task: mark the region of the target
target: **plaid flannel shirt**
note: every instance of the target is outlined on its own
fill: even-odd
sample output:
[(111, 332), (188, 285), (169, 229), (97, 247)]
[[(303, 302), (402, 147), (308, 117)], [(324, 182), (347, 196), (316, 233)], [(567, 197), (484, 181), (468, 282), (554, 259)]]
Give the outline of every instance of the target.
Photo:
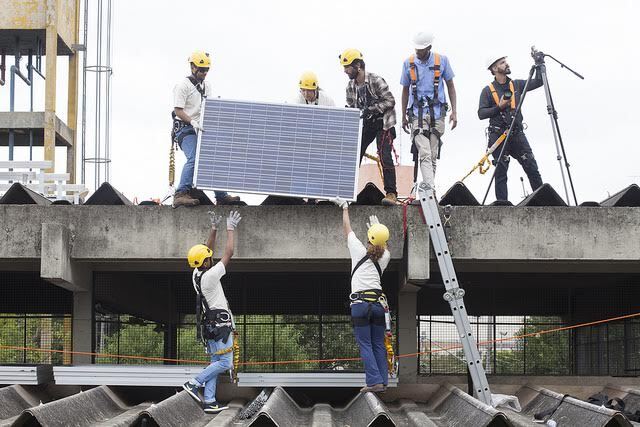
[(383, 129), (387, 130), (395, 126), (396, 122), (395, 105), (395, 100), (385, 80), (376, 74), (366, 72), (365, 75), (364, 85), (368, 94), (367, 98), (370, 100), (367, 105), (359, 105), (358, 98), (357, 89), (355, 80), (350, 80), (346, 89), (346, 102), (348, 107), (363, 109), (367, 107), (371, 107), (380, 113), (383, 113)]

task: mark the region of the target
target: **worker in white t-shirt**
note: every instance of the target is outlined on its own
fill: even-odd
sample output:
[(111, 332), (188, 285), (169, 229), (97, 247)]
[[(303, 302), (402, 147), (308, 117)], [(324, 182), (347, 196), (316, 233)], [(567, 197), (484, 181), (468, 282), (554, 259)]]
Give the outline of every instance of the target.
[(343, 209), (343, 230), (347, 238), (347, 243), (351, 258), (351, 291), (350, 298), (352, 322), (355, 337), (360, 349), (360, 353), (365, 369), (366, 386), (362, 388), (360, 392), (385, 392), (388, 382), (388, 372), (387, 351), (385, 345), (385, 332), (391, 329), (388, 304), (381, 285), (382, 274), (390, 262), (390, 254), (386, 244), (389, 238), (389, 229), (379, 222), (376, 216), (371, 216), (368, 225), (368, 242), (366, 248), (352, 230), (348, 210), (348, 204), (344, 199), (337, 198), (332, 201)]
[(299, 82), (299, 93), (294, 102), (298, 104), (303, 104), (325, 106), (335, 106), (333, 99), (323, 90), (319, 87), (318, 79), (315, 73), (311, 71), (306, 71), (301, 76)]
[[(179, 184), (174, 195), (173, 207), (184, 206), (196, 206), (200, 201), (189, 194), (193, 184), (198, 132), (204, 131), (201, 115), (201, 107), (204, 99), (212, 95), (211, 83), (204, 81), (211, 66), (211, 60), (208, 53), (201, 51), (196, 51), (189, 58), (191, 74), (181, 80), (174, 88), (174, 102), (172, 139), (176, 142), (184, 153), (187, 159), (182, 171)], [(239, 196), (232, 196), (223, 191), (215, 191), (216, 201), (218, 205), (240, 201)]]
[[(232, 211), (227, 219), (227, 239), (223, 257), (213, 266), (213, 249), (216, 237), (218, 225), (223, 218), (210, 211), (211, 219), (211, 229), (206, 245), (198, 244), (189, 249), (188, 258), (189, 265), (194, 269), (192, 278), (194, 288), (198, 297), (198, 307), (201, 312), (196, 314), (198, 332), (198, 336), (203, 342), (211, 359), (211, 364), (203, 370), (200, 374), (183, 385), (184, 389), (199, 403), (203, 405), (204, 413), (217, 413), (227, 408), (216, 401), (216, 385), (218, 375), (233, 368), (233, 339), (234, 321), (221, 282), (234, 251), (234, 231), (237, 227), (241, 219), (240, 214), (236, 211)], [(204, 386), (204, 399), (201, 400), (197, 390)]]

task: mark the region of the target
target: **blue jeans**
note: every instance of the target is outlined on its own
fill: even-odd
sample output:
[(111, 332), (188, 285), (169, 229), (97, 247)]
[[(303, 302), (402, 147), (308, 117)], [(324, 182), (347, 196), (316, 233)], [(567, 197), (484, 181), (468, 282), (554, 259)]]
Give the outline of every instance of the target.
[(378, 384), (388, 385), (388, 375), (387, 354), (384, 341), (385, 333), (385, 320), (383, 307), (378, 303), (370, 303), (364, 302), (351, 305), (351, 314), (354, 325), (354, 334), (357, 342), (360, 348), (360, 354), (364, 364), (366, 380), (366, 386), (372, 386)]
[(233, 368), (233, 351), (228, 352), (220, 355), (215, 353), (233, 346), (233, 334), (232, 332), (226, 342), (209, 340), (207, 344), (208, 353), (211, 355), (211, 364), (204, 369), (195, 379), (201, 387), (204, 385), (204, 403), (210, 403), (216, 400), (216, 385), (218, 375)]
[[(197, 135), (192, 127), (189, 125), (181, 129), (176, 135), (180, 147), (187, 159), (182, 171), (180, 182), (176, 190), (178, 192), (189, 191), (193, 185), (193, 179), (197, 147)], [(228, 195), (223, 191), (214, 191), (217, 202)]]

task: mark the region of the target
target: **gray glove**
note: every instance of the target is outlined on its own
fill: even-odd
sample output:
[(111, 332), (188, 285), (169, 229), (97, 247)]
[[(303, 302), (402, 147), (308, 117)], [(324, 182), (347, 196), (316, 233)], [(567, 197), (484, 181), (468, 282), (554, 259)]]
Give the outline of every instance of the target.
[(196, 120), (192, 120), (191, 119), (190, 124), (196, 132), (200, 132), (203, 131), (203, 128), (201, 124)]
[(329, 200), (332, 202), (342, 209), (347, 209), (348, 207), (348, 202), (345, 200), (339, 197), (335, 197), (335, 198)]
[(227, 230), (233, 231), (238, 225), (241, 220), (241, 217), (238, 211), (231, 211), (228, 218), (227, 219)]
[(212, 229), (218, 230), (218, 225), (219, 225), (222, 220), (222, 216), (221, 215), (217, 215), (214, 211), (209, 211), (208, 213), (210, 217), (211, 225)]
[(376, 224), (380, 224), (380, 223), (376, 215), (371, 215), (369, 218), (369, 222), (366, 223), (367, 229), (369, 229), (372, 225)]

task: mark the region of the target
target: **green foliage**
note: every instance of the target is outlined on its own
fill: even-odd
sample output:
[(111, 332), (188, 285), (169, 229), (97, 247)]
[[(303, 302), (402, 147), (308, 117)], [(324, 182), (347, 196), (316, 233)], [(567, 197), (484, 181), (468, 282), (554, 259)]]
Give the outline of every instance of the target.
[[(0, 346), (24, 347), (57, 350), (71, 350), (71, 317), (21, 314), (0, 314)], [(19, 364), (23, 363), (38, 364), (54, 364), (58, 365), (70, 362), (70, 356), (60, 353), (41, 351), (4, 349), (0, 348), (0, 364)]]

